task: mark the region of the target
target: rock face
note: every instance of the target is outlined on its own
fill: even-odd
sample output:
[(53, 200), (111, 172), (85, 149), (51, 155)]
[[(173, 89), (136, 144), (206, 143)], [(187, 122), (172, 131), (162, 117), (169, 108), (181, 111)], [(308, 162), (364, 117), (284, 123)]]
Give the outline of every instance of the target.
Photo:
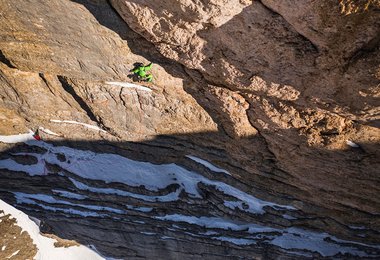
[(1, 259), (61, 259), (63, 258), (72, 259), (73, 257), (89, 259), (103, 259), (101, 256), (89, 249), (73, 241), (61, 239), (53, 235), (45, 234), (41, 234), (39, 231), (39, 227), (40, 221), (34, 218), (30, 218), (24, 213), (16, 209), (0, 200), (0, 204), (2, 209), (0, 213), (0, 229), (2, 235), (0, 239), (2, 246), (0, 253)]
[[(192, 71), (188, 74), (196, 80), (205, 79), (208, 85), (202, 90), (207, 92), (213, 102), (206, 104), (209, 108), (231, 106), (231, 97), (238, 96), (241, 109), (246, 112), (236, 115), (240, 120), (217, 121), (231, 138), (241, 137), (247, 132), (252, 137), (257, 130), (267, 143), (261, 150), (267, 147), (276, 159), (276, 167), (296, 178), (297, 187), (304, 186), (299, 183), (304, 182), (307, 199), (324, 207), (329, 207), (322, 198), (321, 189), (328, 187), (325, 194), (332, 205), (359, 209), (368, 203), (362, 203), (362, 191), (352, 189), (365, 179), (367, 175), (376, 176), (376, 170), (363, 153), (351, 154), (345, 140), (355, 140), (361, 143), (363, 149), (372, 154), (379, 139), (378, 125), (379, 65), (379, 2), (356, 3), (367, 7), (366, 11), (344, 15), (342, 7), (349, 4), (342, 1), (341, 5), (316, 1), (305, 1), (301, 9), (296, 1), (250, 1), (235, 3), (228, 1), (234, 8), (229, 8), (223, 1), (209, 2), (196, 5), (191, 1), (162, 1), (156, 4), (149, 1), (113, 1), (113, 5), (131, 27), (156, 45), (162, 54), (181, 63), (197, 72)], [(177, 36), (178, 27), (191, 29)], [(368, 212), (378, 212), (377, 201)], [(340, 182), (342, 174), (348, 177), (348, 182)], [(240, 129), (247, 129), (247, 125), (256, 130), (239, 132)], [(233, 107), (234, 112), (226, 111), (229, 116), (240, 109)], [(201, 14), (203, 10), (211, 10), (206, 16)], [(332, 198), (330, 192), (343, 195)], [(308, 196), (309, 192), (321, 196)], [(363, 186), (371, 186), (372, 180)], [(302, 192), (297, 192), (297, 197), (301, 197)], [(243, 128), (238, 124), (243, 122)]]
[[(379, 154), (380, 14), (378, 1), (341, 1), (337, 3), (322, 1), (250, 1), (184, 1), (108, 1), (72, 1), (0, 0), (0, 135), (13, 135), (40, 128), (43, 144), (1, 144), (0, 172), (0, 198), (43, 221), (46, 231), (86, 244), (94, 244), (103, 255), (130, 258), (283, 258), (336, 256), (340, 257), (379, 256), (380, 231)], [(126, 181), (123, 177), (106, 180), (100, 176), (128, 172), (122, 167), (112, 172), (112, 165), (120, 161), (133, 164), (127, 158), (166, 166), (150, 178), (153, 184), (163, 183), (161, 174), (173, 171), (174, 179), (157, 188), (151, 188), (145, 183)], [(122, 86), (123, 82), (134, 83), (128, 76), (135, 62), (153, 63), (154, 84), (144, 83), (152, 92)], [(78, 170), (71, 162), (86, 165), (88, 161), (111, 170), (93, 169), (93, 175), (82, 175), (91, 164)], [(196, 193), (178, 180), (182, 171), (189, 175)], [(119, 159), (97, 162), (98, 154), (117, 154)], [(132, 170), (142, 173), (135, 179), (144, 178), (149, 171), (140, 166)], [(252, 210), (258, 201), (263, 201), (262, 212)], [(174, 195), (175, 199), (162, 202), (161, 197)], [(302, 247), (308, 240), (314, 247)], [(169, 170), (172, 164), (182, 167)]]

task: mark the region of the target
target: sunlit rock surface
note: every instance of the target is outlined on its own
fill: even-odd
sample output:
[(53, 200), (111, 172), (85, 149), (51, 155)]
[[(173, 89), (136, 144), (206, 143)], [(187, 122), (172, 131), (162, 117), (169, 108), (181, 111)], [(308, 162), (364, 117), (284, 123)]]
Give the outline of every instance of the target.
[[(72, 1), (0, 0), (0, 188), (0, 199), (41, 221), (41, 231), (88, 246), (93, 245), (100, 255), (117, 258), (186, 259), (282, 258), (287, 259), (329, 257), (353, 258), (380, 257), (379, 128), (379, 86), (380, 82), (379, 19), (378, 4), (373, 0), (367, 7), (360, 1), (339, 1), (335, 4), (307, 0), (301, 5), (295, 1), (109, 1)], [(135, 62), (153, 63), (154, 83), (136, 83), (128, 76)], [(35, 140), (33, 134), (38, 128), (42, 141)]]

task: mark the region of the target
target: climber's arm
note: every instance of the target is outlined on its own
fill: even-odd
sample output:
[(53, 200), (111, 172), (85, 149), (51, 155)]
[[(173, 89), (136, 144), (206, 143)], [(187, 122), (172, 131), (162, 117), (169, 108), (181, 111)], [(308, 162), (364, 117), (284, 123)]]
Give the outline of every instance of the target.
[(154, 63), (151, 63), (143, 68), (147, 71), (151, 69), (153, 64)]
[(136, 73), (138, 73), (140, 70), (139, 66), (138, 68), (132, 69), (131, 72)]

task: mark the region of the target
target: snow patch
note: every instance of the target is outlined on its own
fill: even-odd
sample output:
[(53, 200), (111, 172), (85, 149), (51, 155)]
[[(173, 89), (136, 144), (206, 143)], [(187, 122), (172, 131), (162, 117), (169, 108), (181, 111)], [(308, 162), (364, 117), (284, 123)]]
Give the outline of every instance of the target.
[(122, 259), (115, 258), (103, 256), (97, 249), (95, 246), (95, 245), (90, 244), (89, 246), (88, 244), (88, 247), (97, 253), (101, 256), (105, 258), (105, 260), (124, 260)]
[(243, 203), (240, 201), (224, 201), (224, 204), (225, 206), (234, 210), (237, 208), (239, 208), (239, 209), (244, 211), (245, 209), (243, 207)]
[(212, 238), (217, 240), (229, 242), (238, 245), (249, 245), (257, 243), (255, 242), (257, 241), (241, 238), (224, 237), (212, 237)]
[(152, 196), (137, 194), (131, 192), (110, 188), (98, 188), (89, 186), (76, 180), (72, 178), (69, 178), (71, 181), (76, 187), (77, 188), (81, 190), (90, 191), (96, 193), (115, 195), (123, 196), (127, 197), (131, 197), (143, 200), (149, 202), (167, 202), (174, 201), (178, 200), (179, 196), (179, 191), (173, 192), (166, 195), (160, 196)]
[(49, 238), (41, 235), (38, 227), (34, 222), (30, 220), (28, 216), (22, 212), (18, 210), (1, 200), (0, 201), (0, 209), (4, 211), (6, 214), (10, 214), (17, 219), (17, 225), (21, 227), (23, 231), (26, 231), (30, 236), (34, 243), (37, 247), (38, 251), (34, 258), (35, 259), (79, 259), (77, 260), (86, 259), (104, 259), (93, 251), (82, 245), (65, 248), (63, 247), (55, 247), (53, 243), (57, 242), (55, 239)]
[(150, 88), (135, 84), (126, 82), (107, 82), (109, 81), (105, 82), (105, 84), (110, 85), (119, 86), (125, 88), (132, 88), (141, 90), (150, 92), (153, 90), (151, 89)]
[(152, 211), (153, 209), (154, 208), (144, 207), (138, 207), (127, 205), (127, 208), (133, 210), (147, 213)]
[(39, 228), (41, 224), (41, 220), (38, 219), (38, 218), (31, 216), (28, 217), (31, 219)]
[(153, 236), (151, 235), (156, 235), (156, 233), (148, 232), (139, 232), (142, 234), (148, 235)]
[[(43, 147), (49, 151), (44, 154), (32, 154), (37, 157), (39, 161), (43, 160), (49, 163), (55, 164), (72, 173), (87, 179), (100, 180), (106, 183), (117, 182), (136, 187), (144, 186), (148, 190), (157, 191), (173, 184), (179, 185), (176, 191), (164, 196), (148, 196), (116, 189), (91, 187), (74, 179), (70, 179), (78, 189), (99, 193), (112, 194), (137, 198), (147, 201), (168, 201), (177, 200), (180, 192), (185, 192), (194, 199), (203, 199), (198, 190), (198, 184), (202, 183), (213, 187), (220, 192), (235, 198), (224, 202), (225, 206), (233, 209), (238, 208), (254, 214), (261, 214), (265, 212), (263, 208), (267, 206), (282, 210), (294, 210), (294, 207), (277, 204), (261, 200), (225, 183), (208, 179), (194, 171), (190, 171), (173, 163), (158, 165), (147, 162), (134, 161), (115, 154), (103, 154), (63, 147), (56, 147), (43, 142), (32, 141), (27, 144)], [(218, 217), (199, 217), (175, 214), (163, 216), (155, 216), (154, 218), (164, 221), (183, 222), (204, 227), (208, 229), (220, 229), (238, 231), (240, 235), (236, 238), (228, 236), (219, 237), (215, 234), (209, 233), (215, 239), (242, 245), (254, 244), (259, 240), (277, 246), (298, 251), (293, 253), (303, 254), (306, 250), (319, 253), (324, 256), (332, 256), (339, 253), (343, 254), (348, 253), (359, 256), (366, 256), (365, 252), (358, 249), (355, 242), (339, 240), (325, 233), (319, 233), (293, 228), (280, 229), (255, 224), (236, 222)], [(87, 216), (105, 217), (109, 215), (97, 213), (101, 211), (122, 214), (123, 210), (93, 205), (74, 204), (68, 201), (58, 200), (53, 197), (41, 194), (33, 194), (17, 193), (18, 202), (38, 205), (45, 209)], [(38, 168), (33, 165), (26, 167), (8, 159), (0, 161), (0, 165), (4, 168), (21, 169), (29, 174), (38, 172)], [(126, 204), (125, 208), (147, 212), (153, 209), (145, 207), (133, 207)], [(79, 207), (93, 211), (83, 211), (70, 208), (60, 208), (57, 204)], [(66, 161), (62, 162), (58, 160), (57, 154), (65, 154)], [(372, 246), (364, 245), (370, 253)], [(76, 196), (68, 194), (61, 193), (60, 196)], [(291, 219), (291, 217), (285, 214), (284, 219)], [(246, 234), (246, 237), (241, 237), (241, 234)], [(50, 204), (49, 206), (38, 202)], [(207, 230), (207, 232), (215, 232), (212, 230)]]
[(52, 190), (52, 192), (56, 193), (60, 196), (68, 198), (82, 200), (87, 198), (87, 196), (82, 195), (66, 191), (62, 190)]
[[(139, 198), (148, 201), (170, 201), (177, 200), (180, 193), (184, 190), (189, 197), (203, 199), (198, 190), (198, 183), (202, 183), (213, 187), (226, 195), (232, 196), (243, 203), (247, 205), (247, 209), (241, 209), (254, 214), (264, 214), (263, 207), (268, 206), (278, 209), (296, 210), (291, 206), (280, 205), (259, 199), (225, 183), (208, 179), (198, 173), (188, 170), (173, 163), (157, 165), (147, 162), (136, 161), (114, 154), (108, 154), (96, 153), (89, 151), (77, 150), (72, 148), (60, 146), (56, 147), (47, 143), (34, 141), (29, 144), (45, 148), (49, 151), (44, 154), (32, 154), (40, 161), (57, 165), (83, 178), (97, 180), (101, 180), (107, 183), (115, 182), (124, 183), (130, 186), (137, 187), (144, 186), (146, 190), (157, 191), (165, 188), (173, 184), (179, 185), (178, 191), (162, 196), (145, 196), (121, 191), (86, 187), (82, 185), (82, 189), (87, 189), (95, 192), (112, 193)], [(28, 166), (22, 165), (10, 159), (0, 161), (0, 167), (15, 171), (21, 171), (26, 172), (32, 175), (43, 175), (45, 171), (44, 165), (39, 164)], [(65, 154), (67, 160), (63, 162), (57, 159), (57, 154)]]
[(184, 222), (208, 228), (220, 228), (218, 229), (241, 231), (245, 230), (248, 232), (254, 232), (252, 233), (261, 232), (273, 232), (277, 229), (262, 226), (254, 224), (242, 224), (236, 223), (217, 217), (207, 217), (203, 216), (201, 217), (189, 216), (177, 214), (173, 214), (171, 215), (160, 216), (154, 217), (157, 219), (176, 222)]
[(214, 172), (219, 172), (224, 173), (230, 175), (232, 175), (229, 172), (223, 169), (217, 167), (207, 161), (197, 157), (190, 155), (186, 155), (186, 157), (203, 165), (209, 169)]
[(171, 239), (176, 240), (174, 237), (164, 236), (162, 236), (161, 239), (166, 240)]
[(29, 133), (24, 134), (12, 135), (0, 135), (0, 142), (7, 143), (15, 143), (26, 142), (31, 141), (36, 139), (32, 136), (35, 134), (30, 130), (29, 129)]
[(18, 250), (16, 251), (9, 256), (5, 258), (9, 259), (18, 254), (20, 250)]
[(213, 231), (209, 231), (205, 232), (201, 232), (198, 234), (208, 236), (213, 235), (217, 235), (220, 233)]
[(100, 131), (102, 132), (106, 132), (106, 131), (102, 129), (97, 126), (92, 125), (88, 124), (75, 121), (67, 120), (55, 120), (51, 119), (50, 121), (52, 122), (59, 123), (63, 123), (74, 124), (81, 125), (87, 128)]
[[(324, 233), (319, 233), (311, 232), (295, 228), (289, 228), (280, 236), (276, 236), (270, 243), (279, 247), (287, 249), (299, 249), (304, 250), (315, 251), (319, 253), (325, 257), (329, 256), (333, 256), (339, 253), (343, 254), (348, 253), (362, 257), (367, 255), (366, 253), (357, 249), (353, 247), (345, 246), (330, 242), (326, 241), (326, 238), (331, 238), (328, 234)], [(344, 241), (347, 243), (348, 241)]]
[(362, 230), (368, 229), (364, 226), (349, 226), (349, 228), (353, 229)]
[(282, 229), (274, 228), (253, 224), (243, 224), (226, 220), (216, 217), (198, 217), (175, 214), (163, 216), (155, 217), (157, 219), (178, 222), (183, 222), (208, 228), (215, 228), (227, 230), (241, 231), (240, 235), (244, 232), (255, 236), (248, 236), (245, 238), (221, 237), (211, 237), (214, 239), (230, 242), (239, 245), (247, 245), (254, 244), (259, 240), (263, 240), (267, 243), (287, 249), (305, 250), (319, 253), (323, 256), (333, 256), (340, 253), (343, 254), (347, 253), (358, 256), (367, 256), (367, 253), (356, 248), (355, 245), (360, 245), (371, 248), (379, 248), (376, 246), (370, 246), (360, 243), (342, 240), (336, 238), (326, 233), (320, 233), (308, 231), (296, 228), (290, 228)]
[(16, 196), (17, 203), (31, 204), (35, 204), (40, 206), (44, 206), (35, 201), (37, 201), (46, 202), (44, 203), (53, 204), (60, 204), (74, 206), (92, 210), (99, 211), (107, 211), (113, 213), (122, 214), (125, 212), (122, 210), (109, 207), (93, 205), (78, 204), (72, 203), (68, 201), (62, 200), (58, 200), (54, 198), (51, 196), (43, 194), (30, 194), (18, 192), (14, 192), (15, 198)]
[(25, 204), (36, 205), (46, 210), (52, 211), (55, 212), (62, 212), (71, 215), (77, 215), (85, 217), (106, 217), (107, 215), (94, 212), (77, 210), (70, 208), (64, 208), (48, 206), (37, 202), (31, 199), (27, 198), (19, 198), (21, 197), (17, 198), (17, 203), (20, 204)]
[(40, 128), (38, 129), (45, 133), (51, 135), (56, 136), (60, 136), (60, 135), (48, 129), (42, 127), (38, 127)]
[[(30, 194), (18, 192), (14, 192), (16, 198), (18, 203), (31, 204), (35, 204), (42, 207), (45, 205), (40, 204), (36, 201), (44, 202), (50, 204), (60, 204), (74, 206), (78, 207), (92, 210), (97, 211), (107, 211), (111, 213), (122, 214), (126, 214), (125, 210), (113, 208), (105, 206), (78, 204), (63, 200), (58, 200), (51, 196), (43, 194)], [(154, 209), (147, 207), (137, 207), (129, 205), (125, 205), (128, 209), (143, 212), (149, 212)], [(79, 216), (81, 211), (72, 209), (68, 209), (77, 212), (73, 214), (76, 214), (79, 212)], [(71, 199), (75, 194), (64, 194), (71, 196)], [(96, 214), (91, 214), (94, 216), (103, 216)], [(84, 214), (88, 214), (88, 212)]]
[(287, 214), (281, 215), (284, 216), (282, 217), (289, 220), (293, 220), (298, 219), (294, 217)]
[(348, 145), (354, 148), (358, 148), (361, 147), (357, 144), (349, 140), (346, 141), (347, 145)]
[(45, 170), (45, 165), (41, 163), (39, 163), (32, 165), (26, 165), (20, 164), (11, 159), (7, 159), (3, 160), (0, 160), (0, 169), (7, 169), (13, 171), (18, 171), (25, 172), (32, 176), (37, 175), (43, 175)]

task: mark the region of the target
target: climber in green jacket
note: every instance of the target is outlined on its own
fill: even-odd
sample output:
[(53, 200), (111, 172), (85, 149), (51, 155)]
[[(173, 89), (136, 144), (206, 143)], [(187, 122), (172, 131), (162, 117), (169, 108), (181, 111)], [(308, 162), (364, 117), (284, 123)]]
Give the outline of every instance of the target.
[(145, 66), (142, 64), (138, 66), (137, 66), (132, 70), (130, 71), (133, 72), (139, 79), (144, 80), (148, 82), (152, 82), (153, 80), (153, 75), (151, 74), (147, 74), (147, 70), (148, 72), (152, 67), (153, 63), (148, 64), (150, 65)]

